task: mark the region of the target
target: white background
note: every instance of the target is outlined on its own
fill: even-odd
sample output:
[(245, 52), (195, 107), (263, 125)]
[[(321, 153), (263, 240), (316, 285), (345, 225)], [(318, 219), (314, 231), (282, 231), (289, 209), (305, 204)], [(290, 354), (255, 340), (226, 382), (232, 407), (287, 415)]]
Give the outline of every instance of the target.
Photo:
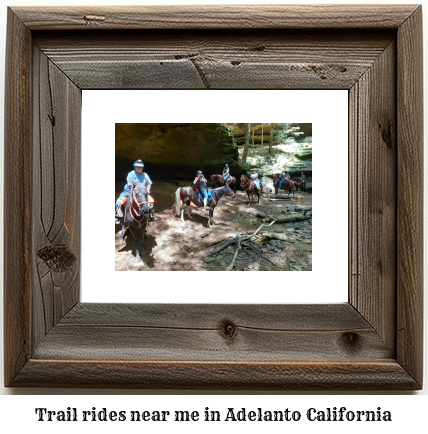
[[(251, 433), (266, 430), (270, 432), (296, 432), (309, 427), (321, 433), (353, 433), (386, 431), (390, 433), (402, 433), (410, 430), (419, 432), (426, 424), (426, 410), (428, 406), (427, 391), (428, 375), (425, 364), (425, 386), (422, 392), (416, 392), (407, 396), (402, 393), (396, 393), (386, 397), (381, 393), (360, 394), (356, 392), (349, 392), (344, 395), (329, 393), (303, 393), (293, 396), (285, 390), (267, 394), (262, 393), (241, 395), (236, 390), (225, 394), (220, 391), (209, 391), (201, 397), (189, 391), (168, 391), (170, 395), (162, 396), (165, 392), (155, 392), (154, 396), (144, 396), (151, 392), (140, 391), (125, 391), (66, 389), (7, 389), (1, 388), (3, 381), (1, 371), (0, 390), (4, 395), (0, 397), (0, 426), (3, 432), (27, 430), (33, 432), (57, 433), (59, 428), (64, 433), (75, 432), (76, 428), (85, 433), (101, 428), (105, 432), (117, 432), (118, 426), (114, 423), (92, 424), (88, 426), (63, 423), (42, 424), (35, 421), (34, 407), (41, 406), (59, 410), (67, 406), (84, 407), (106, 407), (117, 410), (124, 409), (155, 409), (161, 407), (166, 410), (198, 409), (208, 406), (212, 409), (231, 407), (257, 407), (262, 406), (269, 409), (296, 408), (304, 413), (308, 407), (344, 406), (354, 409), (372, 410), (378, 406), (393, 412), (393, 423), (319, 423), (292, 425), (269, 425), (257, 423), (242, 425), (237, 423), (216, 425), (199, 424), (167, 425), (178, 432), (229, 432), (244, 429)], [(70, 2), (39, 0), (26, 1), (8, 0), (9, 5), (94, 5), (120, 4), (119, 0), (77, 0)], [(1, 27), (0, 77), (4, 78), (4, 51), (6, 20), (6, 10), (4, 6), (0, 10)], [(157, 425), (143, 426), (138, 425), (132, 426), (126, 425), (126, 433), (160, 430)], [(363, 2), (356, 0), (351, 3), (373, 3), (377, 4), (405, 3), (412, 4), (416, 2), (402, 0), (397, 2), (379, 0)], [(150, 1), (150, 4), (194, 4), (198, 2), (170, 1), (161, 2)], [(326, 1), (310, 0), (290, 3), (310, 4), (326, 3)], [(249, 0), (234, 0), (236, 4), (262, 3)], [(126, 0), (127, 4), (148, 4), (143, 1)], [(0, 123), (0, 142), (3, 147), (3, 123)], [(424, 59), (428, 59), (427, 50), (428, 44), (425, 36)], [(220, 3), (217, 1), (208, 0), (197, 3), (207, 4)], [(424, 28), (428, 29), (426, 9), (424, 15)], [(428, 87), (425, 85), (424, 99), (426, 104)], [(0, 248), (0, 256), (3, 255), (3, 243), (1, 239)], [(425, 323), (425, 342), (427, 342), (428, 331)], [(0, 104), (0, 115), (3, 120), (3, 106)], [(285, 3), (269, 0), (268, 4)], [(1, 100), (3, 100), (3, 88), (0, 87)], [(427, 312), (427, 301), (425, 296), (425, 312)], [(11, 395), (36, 395), (34, 396), (9, 396)], [(337, 1), (332, 1), (329, 3), (348, 3)], [(3, 264), (0, 260), (0, 272)], [(0, 316), (3, 311), (0, 305)], [(0, 354), (1, 362), (4, 355)], [(424, 109), (425, 117), (428, 111)], [(3, 336), (3, 328), (0, 335)]]
[[(115, 272), (114, 238), (107, 236), (98, 236), (94, 245), (94, 229), (90, 212), (82, 215), (82, 302), (181, 303), (335, 303), (348, 301), (348, 172), (347, 168), (348, 160), (348, 94), (346, 90), (324, 91), (246, 90), (228, 91), (194, 91), (83, 91), (82, 165), (83, 177), (83, 210), (92, 209), (92, 189), (87, 187), (92, 184), (95, 162), (103, 159), (102, 171), (113, 192), (115, 177), (115, 123), (138, 122), (290, 122), (313, 123), (313, 233), (312, 254), (313, 270), (305, 272), (210, 272), (208, 279), (205, 271), (168, 271), (146, 272), (143, 279), (136, 279), (135, 273)], [(334, 172), (334, 176), (344, 181), (326, 189), (321, 180), (328, 169)], [(112, 234), (112, 219), (107, 218), (97, 222), (97, 234)], [(112, 203), (105, 201), (98, 204), (100, 215), (111, 216)], [(253, 101), (272, 101), (260, 108)], [(240, 101), (239, 105), (223, 103), (226, 101)], [(145, 169), (150, 176), (150, 165), (146, 164)], [(227, 280), (227, 286), (217, 283)], [(189, 283), (177, 286), (177, 281)], [(155, 187), (152, 192), (156, 202)], [(175, 202), (171, 196), (171, 205)]]

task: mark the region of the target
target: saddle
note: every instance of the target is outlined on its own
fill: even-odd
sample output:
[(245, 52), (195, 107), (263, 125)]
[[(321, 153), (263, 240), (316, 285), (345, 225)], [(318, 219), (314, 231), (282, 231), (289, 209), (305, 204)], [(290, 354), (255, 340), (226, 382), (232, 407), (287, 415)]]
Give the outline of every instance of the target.
[[(196, 189), (194, 189), (195, 192), (199, 198), (202, 203), (203, 201), (203, 196), (197, 187)], [(211, 188), (208, 188), (208, 202), (210, 202), (212, 198), (212, 195), (213, 193)]]

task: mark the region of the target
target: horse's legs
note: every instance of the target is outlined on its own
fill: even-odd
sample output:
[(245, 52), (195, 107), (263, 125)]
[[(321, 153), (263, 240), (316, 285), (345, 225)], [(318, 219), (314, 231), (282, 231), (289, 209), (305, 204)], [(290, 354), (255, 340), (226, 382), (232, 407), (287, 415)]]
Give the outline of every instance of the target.
[[(184, 201), (181, 208), (181, 220), (180, 220), (183, 225), (185, 223), (184, 218), (184, 211), (187, 205)], [(188, 215), (190, 218), (189, 209), (189, 208), (187, 208)]]
[(122, 230), (120, 240), (122, 241), (124, 240), (125, 230), (125, 225), (126, 224), (122, 223)]
[(188, 206), (187, 209), (187, 214), (189, 219), (193, 219), (190, 214), (190, 206)]
[(209, 212), (208, 221), (208, 226), (210, 229), (211, 225), (211, 219), (214, 225), (215, 223), (213, 218), (213, 214), (214, 208), (211, 208)]
[[(138, 229), (133, 229), (130, 227), (131, 232), (133, 236), (136, 250), (136, 263), (142, 262), (141, 261), (140, 253), (141, 254), (145, 253), (144, 252), (142, 246), (142, 241), (140, 241), (141, 237), (141, 236)], [(143, 230), (143, 240), (144, 238), (144, 228)]]
[(142, 262), (141, 261), (140, 252), (140, 248), (139, 250), (137, 243), (136, 245), (136, 263)]

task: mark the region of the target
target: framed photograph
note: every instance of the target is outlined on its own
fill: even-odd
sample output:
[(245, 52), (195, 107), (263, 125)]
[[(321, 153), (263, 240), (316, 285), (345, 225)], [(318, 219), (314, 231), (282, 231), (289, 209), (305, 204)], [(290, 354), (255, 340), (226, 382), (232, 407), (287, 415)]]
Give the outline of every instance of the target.
[[(94, 174), (94, 162), (100, 159), (98, 143), (103, 143), (102, 170), (116, 199), (126, 200), (124, 189), (127, 177), (134, 177), (133, 163), (141, 158), (144, 165), (140, 170), (152, 181), (150, 194), (154, 201), (155, 221), (147, 221), (141, 258), (137, 260), (133, 234), (119, 223), (115, 225), (114, 252), (111, 236), (96, 237), (97, 252), (94, 256), (94, 221), (92, 212), (82, 214), (81, 281), (80, 300), (84, 302), (135, 303), (215, 303), (243, 304), (242, 290), (236, 291), (231, 288), (245, 288), (245, 304), (338, 303), (347, 302), (348, 234), (348, 90), (164, 90), (85, 90), (82, 94), (82, 185), (91, 185)], [(226, 163), (237, 182), (231, 184), (235, 197), (222, 196), (213, 210), (213, 222), (207, 223), (211, 210), (202, 209), (200, 200), (185, 207), (182, 220), (180, 214), (181, 197), (176, 194), (182, 186), (191, 191), (197, 170), (202, 169), (210, 189), (222, 188), (211, 178), (219, 178)], [(247, 192), (240, 184), (240, 178), (254, 176), (254, 168), (263, 186), (261, 197), (249, 202)], [(219, 106), (222, 118), (263, 119), (278, 120), (271, 130), (271, 123), (206, 123), (219, 118)], [(287, 175), (296, 178), (304, 171), (305, 189), (284, 190)], [(81, 197), (82, 209), (93, 209), (93, 189), (83, 188)], [(96, 223), (97, 233), (104, 234), (111, 232), (112, 220), (99, 218)], [(328, 170), (334, 173), (334, 186), (327, 181), (316, 184), (312, 193), (312, 177), (321, 179)], [(111, 215), (112, 201), (97, 201), (97, 213)], [(118, 273), (114, 271), (157, 271), (145, 274), (143, 280), (136, 285), (134, 273)], [(246, 164), (242, 165), (247, 129), (250, 130)], [(281, 119), (313, 120), (312, 123), (280, 123)], [(281, 177), (284, 170), (284, 180), (276, 191), (272, 175)], [(311, 212), (312, 206), (319, 216), (312, 223)], [(204, 271), (213, 271), (222, 275), (208, 277)], [(234, 104), (224, 104), (224, 100), (239, 101), (239, 108)], [(255, 105), (254, 101), (272, 101), (276, 103)], [(190, 282), (177, 289), (177, 280)], [(325, 273), (334, 264), (335, 274)], [(177, 115), (188, 120), (177, 123)], [(180, 276), (169, 273), (180, 270)], [(141, 226), (135, 221), (136, 231)], [(126, 213), (131, 222), (129, 209)], [(155, 287), (156, 291), (145, 290)]]
[[(5, 383), (7, 387), (85, 387), (162, 389), (343, 390), (416, 390), (422, 388), (423, 133), (422, 106), (422, 6), (351, 6), (319, 6), (95, 7), (8, 8), (6, 73), (4, 249), (5, 327)], [(107, 236), (97, 229), (97, 222), (114, 218), (97, 210), (97, 201), (110, 201), (110, 189), (103, 198), (104, 178), (97, 173), (98, 160), (94, 163), (94, 177), (82, 183), (82, 92), (92, 90), (206, 92), (246, 90), (348, 91), (347, 183), (348, 250), (337, 254), (347, 257), (345, 288), (348, 300), (337, 303), (249, 303), (246, 293), (288, 284), (268, 274), (255, 285), (233, 285), (218, 304), (183, 301), (132, 302), (82, 302), (82, 258), (89, 258), (81, 236), (92, 238), (90, 255), (97, 256), (97, 239)], [(208, 273), (191, 271), (200, 281), (242, 274), (229, 271)], [(178, 272), (176, 292), (195, 284)], [(83, 145), (97, 150), (102, 163), (104, 149), (102, 139)], [(93, 230), (82, 232), (82, 222), (89, 212), (93, 215)], [(93, 206), (82, 205), (83, 189), (93, 191)], [(334, 261), (323, 270), (326, 280), (336, 273)], [(162, 278), (143, 289), (156, 293), (163, 284)], [(144, 282), (146, 274), (130, 273)], [(126, 286), (119, 286), (116, 291), (126, 293)]]
[[(115, 174), (116, 219), (115, 224), (115, 271), (312, 271), (312, 124), (273, 123), (167, 122), (113, 123), (115, 127), (115, 164), (111, 173)], [(176, 114), (184, 109), (189, 120), (193, 117), (189, 109), (193, 106), (197, 110), (205, 104), (214, 108), (220, 105), (211, 103), (203, 97), (215, 96), (216, 91), (196, 93), (199, 104), (189, 104), (187, 98), (185, 103), (180, 99), (173, 99), (183, 91), (163, 92)], [(218, 280), (204, 279), (203, 290), (215, 290)], [(155, 104), (150, 97), (147, 112), (153, 111)], [(340, 184), (346, 196), (347, 190), (345, 176)], [(89, 164), (87, 179), (89, 183), (94, 172)], [(137, 111), (141, 119), (146, 119), (146, 109)], [(87, 206), (91, 207), (93, 196), (89, 190)], [(271, 91), (270, 95), (274, 98), (282, 94)], [(220, 98), (231, 92), (225, 91), (219, 94)], [(91, 229), (94, 223), (89, 218), (88, 225)], [(105, 201), (105, 214), (110, 209)], [(126, 277), (118, 275), (119, 283)], [(260, 90), (253, 94), (259, 97)], [(210, 281), (213, 287), (206, 288)], [(307, 136), (301, 128), (308, 130)], [(96, 154), (90, 161), (98, 159)]]

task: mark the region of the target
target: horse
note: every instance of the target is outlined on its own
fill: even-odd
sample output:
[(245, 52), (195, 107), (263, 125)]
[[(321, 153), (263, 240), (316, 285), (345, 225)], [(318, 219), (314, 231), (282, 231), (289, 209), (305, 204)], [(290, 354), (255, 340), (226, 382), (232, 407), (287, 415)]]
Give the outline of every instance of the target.
[[(226, 183), (222, 175), (216, 174), (212, 175), (211, 176), (211, 182), (213, 186), (217, 184), (217, 182), (219, 186), (224, 186), (227, 184)], [(231, 188), (236, 195), (236, 178), (232, 176), (230, 176), (230, 180), (228, 184)]]
[(129, 228), (133, 236), (136, 249), (136, 261), (137, 263), (141, 262), (141, 257), (144, 253), (143, 243), (145, 231), (148, 223), (149, 215), (149, 208), (148, 195), (145, 183), (138, 183), (131, 186), (129, 197), (124, 208), (124, 215), (122, 225), (122, 231), (120, 239), (123, 240), (125, 235), (125, 228)]
[(294, 177), (293, 179), (296, 183), (296, 187), (300, 189), (303, 192), (307, 191), (306, 190), (306, 181), (303, 179), (299, 177)]
[[(190, 212), (190, 204), (192, 203), (199, 207), (205, 206), (191, 186), (185, 187), (180, 187), (176, 190), (175, 197), (175, 202), (176, 214), (181, 216), (181, 223), (185, 224), (183, 214), (187, 205), (187, 213), (189, 218), (192, 219)], [(214, 210), (218, 202), (223, 195), (227, 194), (233, 198), (235, 196), (231, 189), (228, 185), (211, 190), (212, 192), (212, 198), (209, 204), (210, 207), (208, 221), (208, 227), (211, 227), (211, 220), (215, 224), (213, 217)]]
[(252, 200), (254, 204), (254, 193), (256, 193), (258, 198), (258, 205), (260, 200), (260, 196), (264, 193), (264, 186), (261, 182), (260, 185), (260, 190), (256, 188), (255, 183), (249, 179), (244, 175), (242, 175), (240, 179), (240, 185), (247, 193), (248, 198), (250, 206)]
[[(294, 191), (296, 188), (297, 182), (290, 179), (288, 180), (283, 182), (280, 189), (287, 190), (289, 195), (292, 191), (294, 196)], [(277, 175), (273, 174), (272, 178), (273, 180), (275, 190), (275, 194), (278, 194), (279, 183), (279, 179)]]

